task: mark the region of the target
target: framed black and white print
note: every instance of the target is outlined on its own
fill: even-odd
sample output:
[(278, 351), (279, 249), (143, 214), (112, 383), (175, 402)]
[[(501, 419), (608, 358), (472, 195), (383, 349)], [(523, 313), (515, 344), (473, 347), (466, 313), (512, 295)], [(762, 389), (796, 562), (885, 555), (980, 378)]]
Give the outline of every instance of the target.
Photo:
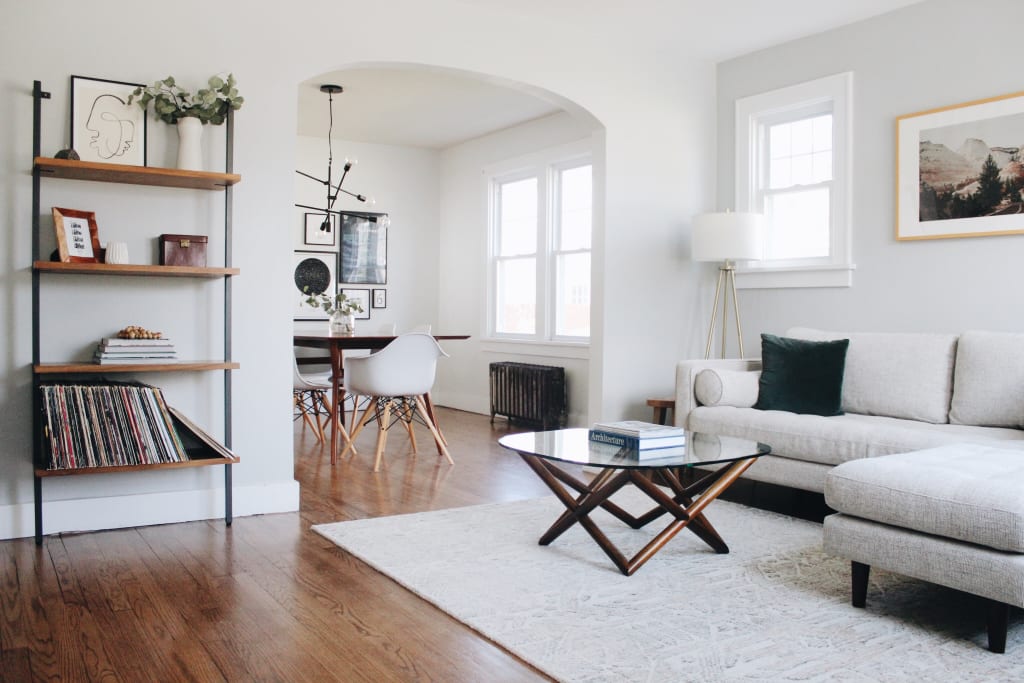
[(71, 118), (70, 145), (83, 161), (143, 166), (147, 164), (146, 151), (147, 122), (146, 113), (136, 102), (128, 105), (128, 98), (139, 84), (72, 75), (71, 80)]
[(304, 213), (304, 244), (312, 246), (337, 247), (337, 215), (322, 213)]
[(355, 319), (370, 319), (371, 298), (369, 289), (352, 289), (342, 288), (340, 292), (350, 299), (357, 301), (362, 306), (362, 312), (353, 314)]
[(337, 255), (333, 253), (308, 251), (294, 251), (293, 275), (295, 303), (294, 320), (327, 320), (328, 316), (324, 313), (322, 308), (314, 308), (304, 301), (312, 293), (325, 293), (333, 297), (336, 291), (336, 282), (335, 277)]
[(387, 307), (387, 289), (372, 289), (372, 307), (378, 309), (383, 309)]
[(389, 215), (361, 212), (341, 212), (341, 248), (339, 282), (351, 284), (386, 284), (387, 266), (387, 235), (389, 223)]

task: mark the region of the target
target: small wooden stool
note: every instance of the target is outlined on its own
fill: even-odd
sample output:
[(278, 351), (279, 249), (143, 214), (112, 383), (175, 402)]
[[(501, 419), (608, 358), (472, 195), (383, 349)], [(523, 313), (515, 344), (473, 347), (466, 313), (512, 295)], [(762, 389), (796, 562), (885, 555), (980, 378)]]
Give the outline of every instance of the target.
[(674, 399), (666, 398), (651, 398), (646, 401), (647, 405), (653, 408), (653, 421), (658, 424), (663, 425), (669, 424), (668, 419), (668, 411), (672, 410), (674, 415), (675, 403)]

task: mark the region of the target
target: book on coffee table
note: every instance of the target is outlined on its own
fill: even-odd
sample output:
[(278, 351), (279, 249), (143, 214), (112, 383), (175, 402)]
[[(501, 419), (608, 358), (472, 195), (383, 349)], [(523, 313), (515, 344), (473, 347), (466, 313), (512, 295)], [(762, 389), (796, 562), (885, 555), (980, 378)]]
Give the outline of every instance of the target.
[(606, 443), (636, 450), (662, 449), (673, 447), (685, 446), (686, 440), (686, 433), (684, 428), (637, 421), (619, 421), (615, 422), (601, 422), (595, 423), (588, 433), (591, 441)]

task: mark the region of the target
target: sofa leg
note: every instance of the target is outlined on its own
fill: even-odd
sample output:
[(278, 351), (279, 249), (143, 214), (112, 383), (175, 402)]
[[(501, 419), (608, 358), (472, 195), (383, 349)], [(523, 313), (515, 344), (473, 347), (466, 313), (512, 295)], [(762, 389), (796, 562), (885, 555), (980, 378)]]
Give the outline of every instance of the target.
[(862, 608), (866, 606), (866, 596), (870, 569), (869, 565), (853, 561), (852, 560), (851, 565), (852, 591), (852, 606)]
[(1008, 626), (1009, 606), (1008, 604), (992, 600), (990, 601), (988, 621), (988, 636), (989, 650), (994, 653), (1005, 653)]

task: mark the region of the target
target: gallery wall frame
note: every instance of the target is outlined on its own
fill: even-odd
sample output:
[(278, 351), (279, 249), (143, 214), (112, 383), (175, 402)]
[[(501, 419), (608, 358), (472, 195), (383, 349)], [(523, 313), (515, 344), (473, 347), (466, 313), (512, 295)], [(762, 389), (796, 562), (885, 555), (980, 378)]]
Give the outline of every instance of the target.
[(98, 263), (101, 252), (96, 217), (94, 212), (57, 207), (53, 207), (52, 212), (59, 257), (61, 262)]
[(387, 289), (372, 289), (372, 307), (376, 309), (385, 309), (387, 306)]
[[(337, 214), (314, 213), (306, 212), (304, 216), (304, 244), (311, 246), (317, 246), (337, 248), (338, 242), (337, 238), (338, 234), (337, 226), (338, 218)], [(328, 231), (323, 229), (326, 218), (329, 227)]]
[(71, 114), (70, 145), (83, 161), (143, 166), (147, 166), (147, 124), (146, 111), (134, 103), (128, 105), (128, 98), (137, 87), (144, 87), (140, 84), (105, 79), (71, 75)]
[(947, 106), (900, 116), (896, 119), (897, 165), (896, 239), (902, 241), (1018, 234), (1024, 234), (1024, 123), (1024, 91)]
[(369, 289), (354, 288), (342, 288), (340, 292), (350, 299), (357, 301), (363, 309), (361, 313), (354, 313), (354, 319), (370, 319), (371, 299)]
[(333, 297), (337, 290), (336, 277), (337, 254), (329, 252), (305, 251), (294, 251), (293, 276), (295, 303), (294, 320), (328, 320), (322, 308), (315, 308), (304, 302), (310, 293), (326, 293)]
[(352, 212), (340, 212), (340, 259), (339, 282), (349, 284), (373, 284), (382, 285), (387, 283), (387, 241), (390, 222), (388, 214), (384, 213)]

